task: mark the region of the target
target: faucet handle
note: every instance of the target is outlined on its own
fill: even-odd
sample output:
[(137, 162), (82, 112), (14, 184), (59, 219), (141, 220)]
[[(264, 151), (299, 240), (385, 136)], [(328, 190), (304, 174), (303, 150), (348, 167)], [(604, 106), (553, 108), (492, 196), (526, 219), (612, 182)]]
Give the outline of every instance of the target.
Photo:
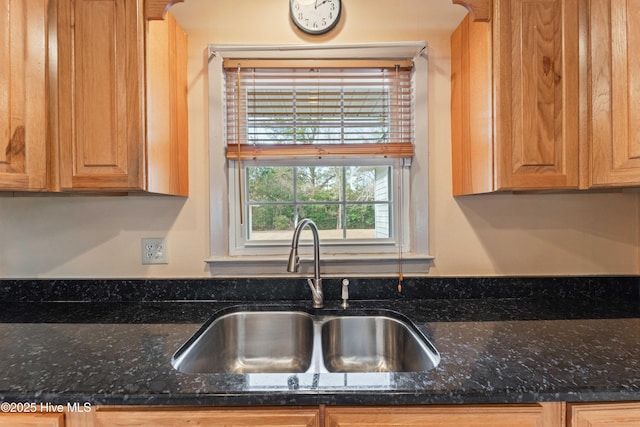
[(311, 279), (307, 279), (307, 283), (312, 293), (313, 304), (313, 308), (323, 308), (324, 304), (323, 299), (324, 297), (322, 287), (322, 279)]
[(348, 288), (349, 284), (349, 280), (345, 278), (345, 279), (342, 280), (342, 292), (341, 297), (343, 301), (341, 305), (345, 310), (348, 306), (349, 307), (348, 301), (349, 297), (349, 292)]

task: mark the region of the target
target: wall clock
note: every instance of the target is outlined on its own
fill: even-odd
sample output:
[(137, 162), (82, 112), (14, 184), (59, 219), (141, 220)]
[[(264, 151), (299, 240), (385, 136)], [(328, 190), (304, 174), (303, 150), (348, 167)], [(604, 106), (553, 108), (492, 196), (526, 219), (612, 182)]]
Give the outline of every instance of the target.
[(341, 14), (341, 0), (290, 0), (290, 16), (292, 20), (299, 29), (308, 34), (316, 35), (323, 34), (331, 30), (339, 22)]

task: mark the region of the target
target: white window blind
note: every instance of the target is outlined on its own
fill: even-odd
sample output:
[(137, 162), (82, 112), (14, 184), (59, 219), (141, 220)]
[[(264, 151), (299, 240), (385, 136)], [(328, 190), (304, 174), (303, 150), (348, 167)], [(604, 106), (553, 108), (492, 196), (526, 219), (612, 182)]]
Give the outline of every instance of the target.
[(339, 60), (317, 61), (293, 60), (244, 60), (226, 59), (224, 63), (227, 153), (229, 159), (329, 157), (393, 157), (408, 158), (413, 156), (413, 123), (412, 60)]

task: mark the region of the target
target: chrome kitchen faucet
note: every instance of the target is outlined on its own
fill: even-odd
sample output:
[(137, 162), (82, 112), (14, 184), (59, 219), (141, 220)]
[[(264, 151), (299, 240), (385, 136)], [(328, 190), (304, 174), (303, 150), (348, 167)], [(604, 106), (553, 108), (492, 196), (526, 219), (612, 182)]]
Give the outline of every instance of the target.
[(311, 220), (306, 218), (299, 222), (294, 231), (287, 269), (288, 272), (297, 272), (299, 265), (298, 247), (301, 231), (308, 226), (311, 230), (313, 235), (314, 257), (314, 279), (306, 279), (312, 293), (313, 308), (323, 308), (324, 304), (323, 301), (322, 280), (320, 276), (320, 245), (317, 225)]

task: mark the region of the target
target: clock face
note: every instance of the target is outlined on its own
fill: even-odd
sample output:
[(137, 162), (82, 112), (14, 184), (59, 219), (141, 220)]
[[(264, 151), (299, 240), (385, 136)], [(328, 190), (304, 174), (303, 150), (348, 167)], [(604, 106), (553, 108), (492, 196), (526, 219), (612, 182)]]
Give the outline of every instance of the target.
[(341, 9), (341, 0), (290, 0), (290, 14), (291, 18), (298, 28), (309, 34), (322, 34), (327, 32), (333, 28), (340, 19)]

